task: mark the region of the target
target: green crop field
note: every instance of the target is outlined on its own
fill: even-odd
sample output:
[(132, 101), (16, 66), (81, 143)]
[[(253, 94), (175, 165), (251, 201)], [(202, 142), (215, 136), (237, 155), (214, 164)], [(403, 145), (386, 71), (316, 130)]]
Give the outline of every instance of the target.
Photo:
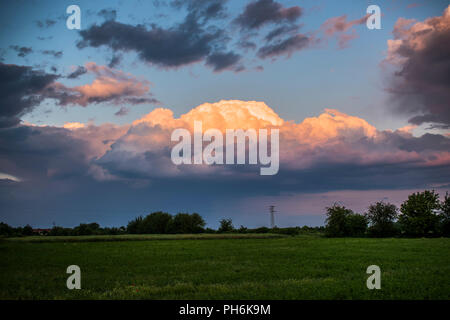
[[(450, 238), (420, 239), (323, 238), (319, 236), (296, 236), (254, 235), (153, 236), (108, 236), (102, 239), (85, 237), (74, 238), (50, 237), (34, 237), (4, 240), (0, 241), (0, 299), (450, 299)], [(66, 286), (66, 268), (70, 265), (78, 265), (81, 269), (81, 290), (69, 290)], [(366, 286), (367, 275), (366, 270), (369, 265), (378, 265), (381, 269), (381, 290), (369, 290)]]

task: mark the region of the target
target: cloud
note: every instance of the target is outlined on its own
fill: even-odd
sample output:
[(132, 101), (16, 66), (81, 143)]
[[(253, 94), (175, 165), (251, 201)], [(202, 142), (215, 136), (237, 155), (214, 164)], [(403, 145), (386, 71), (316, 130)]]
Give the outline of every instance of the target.
[(329, 38), (335, 36), (337, 37), (338, 43), (338, 48), (341, 49), (348, 47), (350, 41), (357, 38), (357, 34), (353, 27), (359, 25), (366, 23), (367, 19), (369, 15), (363, 17), (355, 20), (347, 21), (347, 15), (341, 15), (343, 16), (334, 17), (327, 19), (321, 26), (322, 31), (324, 32), (325, 36)]
[[(97, 65), (93, 62), (87, 62), (84, 67), (87, 73), (95, 74), (96, 78), (92, 83), (73, 87), (68, 87), (62, 83), (56, 82), (46, 87), (44, 94), (48, 98), (55, 99), (59, 105), (65, 106), (70, 104), (75, 105), (86, 106), (92, 103), (98, 103), (109, 102), (115, 105), (123, 103), (139, 104), (144, 103), (159, 103), (156, 99), (152, 98), (149, 91), (150, 87), (150, 82), (146, 80), (140, 80), (129, 74), (104, 66)], [(83, 69), (77, 69), (71, 74), (72, 78), (76, 75), (85, 70)]]
[(17, 52), (17, 56), (22, 57), (24, 57), (33, 52), (32, 48), (30, 47), (22, 47), (15, 45), (11, 45), (10, 48), (11, 49)]
[(0, 63), (0, 103), (2, 107), (0, 111), (0, 128), (17, 125), (20, 121), (20, 117), (30, 112), (45, 99), (54, 99), (60, 106), (74, 105), (87, 106), (88, 104), (108, 102), (115, 105), (126, 103), (132, 105), (146, 103), (156, 104), (160, 102), (154, 98), (150, 92), (150, 81), (136, 78), (130, 74), (104, 66), (100, 66), (90, 61), (83, 67), (79, 67), (66, 77), (72, 80), (85, 73), (92, 73), (96, 77), (92, 83), (73, 87), (69, 87), (60, 82), (55, 81), (61, 76), (56, 74), (49, 74), (43, 71), (35, 70), (31, 67)]
[(396, 68), (390, 85), (387, 89), (393, 99), (395, 112), (412, 116), (408, 121), (412, 124), (419, 125), (428, 122), (432, 127), (443, 128), (450, 128), (450, 111), (449, 107), (450, 91), (450, 6), (445, 9), (442, 16), (429, 18), (422, 22), (401, 18), (397, 20), (393, 30), (394, 40), (388, 40), (388, 49), (386, 61)]
[(267, 34), (265, 38), (266, 41), (270, 41), (286, 34), (290, 34), (294, 33), (294, 34), (298, 31), (299, 27), (300, 26), (294, 25), (283, 25), (285, 26), (281, 26), (274, 29)]
[[(109, 124), (96, 125), (92, 123), (66, 123), (63, 127), (23, 125), (0, 129), (0, 165), (2, 173), (21, 178), (17, 183), (0, 179), (0, 204), (6, 213), (1, 217), (15, 221), (28, 219), (27, 212), (36, 207), (42, 208), (42, 213), (37, 214), (34, 221), (49, 223), (56, 220), (65, 223), (79, 223), (79, 218), (107, 221), (116, 217), (115, 223), (123, 223), (141, 213), (153, 209), (182, 210), (187, 208), (204, 213), (209, 220), (230, 210), (230, 204), (261, 204), (269, 198), (287, 209), (299, 202), (303, 203), (292, 214), (305, 214), (301, 210), (313, 209), (332, 200), (349, 201), (348, 205), (362, 205), (361, 197), (368, 197), (367, 203), (380, 195), (389, 196), (402, 192), (394, 190), (410, 190), (450, 185), (450, 137), (430, 133), (416, 138), (404, 130), (380, 131), (363, 119), (334, 110), (328, 109), (318, 116), (305, 119), (299, 123), (282, 119), (277, 113), (263, 102), (252, 101), (226, 100), (215, 103), (205, 103), (176, 118), (170, 109), (158, 108), (130, 124), (120, 126)], [(276, 128), (280, 129), (280, 172), (274, 176), (259, 176), (259, 166), (243, 165), (208, 166), (204, 165), (175, 166), (170, 158), (172, 144), (170, 137), (173, 129), (183, 127), (191, 131), (194, 120), (202, 121), (203, 129), (216, 128), (223, 132), (227, 129)], [(244, 219), (245, 207), (236, 211), (236, 219)], [(177, 201), (173, 201), (173, 194), (177, 194)]]
[(128, 114), (129, 112), (129, 108), (123, 107), (122, 107), (114, 114), (117, 116), (124, 116)]
[(82, 75), (87, 73), (87, 69), (83, 66), (77, 66), (75, 70), (68, 75), (67, 78), (71, 79), (75, 79)]
[(122, 55), (118, 54), (113, 54), (113, 55), (109, 63), (108, 62), (108, 67), (113, 68), (114, 68), (119, 65), (122, 59)]
[(223, 18), (226, 17), (226, 11), (225, 4), (228, 0), (175, 0), (171, 2), (171, 6), (178, 9), (186, 7), (189, 14), (190, 15), (198, 20), (202, 19), (202, 24), (211, 19)]
[(116, 10), (112, 9), (102, 9), (96, 14), (101, 17), (107, 21), (112, 21), (116, 19), (117, 14)]
[(35, 21), (36, 26), (37, 26), (42, 29), (44, 28), (48, 28), (56, 24), (56, 21), (51, 19), (47, 19), (43, 20)]
[(238, 168), (231, 166), (210, 167), (206, 166), (173, 166), (170, 160), (170, 137), (172, 130), (183, 127), (193, 131), (193, 121), (202, 121), (203, 129), (217, 128), (223, 132), (227, 129), (272, 128), (280, 128), (280, 171), (291, 172), (292, 176), (303, 175), (304, 170), (320, 171), (324, 168), (342, 167), (349, 168), (353, 166), (365, 169), (390, 166), (401, 172), (431, 167), (450, 166), (450, 139), (441, 135), (425, 135), (417, 138), (404, 130), (393, 131), (380, 131), (363, 119), (345, 114), (335, 110), (327, 109), (319, 117), (305, 118), (301, 124), (283, 120), (270, 108), (262, 102), (230, 100), (203, 104), (175, 119), (171, 110), (159, 108), (138, 120), (134, 121), (129, 131), (111, 145), (111, 149), (101, 158), (96, 163), (111, 174), (124, 178), (137, 177), (149, 179), (156, 177), (162, 177), (210, 175), (212, 171), (221, 176), (225, 175), (246, 178), (248, 173), (253, 172), (250, 166)]
[(61, 58), (63, 56), (63, 52), (62, 51), (50, 50), (44, 50), (40, 52), (45, 55), (50, 55), (54, 57), (55, 58)]
[(304, 49), (308, 47), (312, 41), (312, 39), (305, 35), (301, 34), (297, 34), (289, 37), (287, 39), (281, 40), (271, 44), (268, 44), (260, 48), (257, 53), (258, 57), (262, 59), (276, 57), (281, 55), (285, 55), (289, 57), (296, 51)]
[(39, 105), (41, 101), (45, 99), (43, 94), (44, 89), (58, 78), (58, 75), (52, 74), (48, 74), (42, 71), (33, 70), (31, 67), (0, 63), (0, 105), (2, 106), (0, 110), (0, 127), (10, 126), (18, 124), (20, 116), (28, 112), (32, 111), (35, 106)]
[(220, 72), (224, 70), (228, 70), (241, 71), (242, 69), (237, 66), (237, 65), (241, 59), (241, 55), (230, 52), (226, 53), (218, 52), (212, 54), (207, 57), (206, 61), (206, 65), (212, 67), (215, 72)]
[(234, 21), (237, 24), (244, 30), (258, 29), (267, 24), (277, 24), (285, 22), (295, 22), (302, 14), (302, 8), (298, 6), (293, 6), (285, 9), (282, 4), (272, 0), (257, 0), (249, 3), (245, 8), (244, 12), (237, 17)]
[(166, 29), (153, 25), (149, 30), (142, 25), (134, 26), (113, 21), (107, 21), (100, 25), (94, 25), (87, 29), (80, 31), (82, 40), (77, 43), (78, 48), (107, 46), (116, 52), (121, 51), (125, 52), (130, 51), (137, 52), (142, 60), (146, 62), (160, 67), (167, 68), (179, 67), (204, 60), (210, 53), (214, 44), (223, 40), (223, 32), (220, 30), (211, 26), (207, 31), (202, 28), (195, 19), (196, 18), (189, 15), (182, 24)]

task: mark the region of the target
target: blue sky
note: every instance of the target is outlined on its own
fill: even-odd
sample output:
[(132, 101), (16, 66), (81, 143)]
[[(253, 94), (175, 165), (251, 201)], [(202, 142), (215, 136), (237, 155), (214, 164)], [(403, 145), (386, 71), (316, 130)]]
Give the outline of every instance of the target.
[[(223, 99), (232, 99), (264, 101), (285, 119), (300, 121), (304, 118), (317, 115), (325, 108), (333, 108), (368, 119), (377, 127), (395, 129), (406, 124), (405, 119), (392, 117), (385, 119), (386, 109), (383, 91), (383, 79), (380, 73), (379, 63), (385, 58), (386, 41), (392, 38), (393, 26), (399, 17), (412, 18), (420, 20), (441, 14), (448, 1), (416, 1), (421, 5), (407, 9), (409, 1), (377, 1), (383, 13), (381, 30), (368, 30), (363, 24), (356, 27), (358, 38), (352, 41), (349, 48), (338, 50), (334, 40), (317, 48), (297, 52), (289, 59), (281, 57), (275, 63), (268, 61), (255, 61), (253, 66), (262, 65), (265, 72), (251, 70), (240, 73), (225, 72), (214, 74), (201, 63), (173, 70), (162, 70), (138, 61), (135, 53), (127, 53), (122, 63), (125, 70), (153, 82), (153, 92), (163, 105), (173, 109), (177, 116), (204, 102), (214, 102)], [(2, 31), (1, 41), (4, 48), (10, 45), (31, 46), (36, 53), (30, 54), (26, 59), (15, 56), (14, 52), (7, 51), (4, 58), (11, 63), (35, 65), (47, 62), (48, 68), (55, 64), (61, 71), (68, 71), (70, 66), (83, 65), (88, 59), (100, 64), (106, 64), (113, 54), (106, 48), (87, 48), (79, 51), (74, 45), (79, 38), (78, 32), (65, 28), (65, 10), (71, 1), (17, 1), (8, 3), (7, 8), (0, 13)], [(184, 16), (182, 10), (178, 11), (162, 4), (156, 6), (150, 1), (78, 1), (82, 14), (82, 29), (103, 20), (96, 14), (105, 7), (117, 10), (117, 21), (133, 24), (155, 22), (166, 27), (182, 21)], [(145, 105), (135, 107), (127, 116), (119, 118), (114, 116), (116, 110), (107, 107), (75, 108), (62, 109), (48, 104), (52, 112), (45, 114), (46, 108), (38, 108), (23, 119), (31, 122), (61, 125), (68, 121), (86, 122), (93, 118), (96, 123), (108, 122), (126, 123), (152, 110), (155, 106)], [(361, 18), (370, 2), (366, 1), (281, 1), (286, 7), (299, 5), (306, 9), (301, 21), (305, 32), (315, 32), (327, 18), (346, 14), (349, 20)], [(63, 58), (51, 60), (37, 52), (45, 49), (64, 50)], [(230, 1), (228, 5), (230, 17), (236, 16), (244, 7), (245, 1)], [(37, 29), (35, 21), (53, 19), (57, 23), (49, 28)], [(38, 40), (37, 36), (53, 38), (44, 41)], [(250, 62), (255, 56), (250, 53), (246, 58)], [(221, 25), (230, 26), (229, 21), (222, 21)], [(237, 29), (233, 36), (240, 35)]]

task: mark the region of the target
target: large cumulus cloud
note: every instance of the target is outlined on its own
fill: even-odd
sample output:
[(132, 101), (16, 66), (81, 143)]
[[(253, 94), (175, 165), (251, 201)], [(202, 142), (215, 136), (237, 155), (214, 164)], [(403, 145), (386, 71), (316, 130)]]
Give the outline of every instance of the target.
[(192, 131), (194, 121), (202, 121), (203, 129), (217, 128), (223, 132), (227, 129), (243, 129), (276, 128), (280, 129), (280, 173), (290, 173), (293, 178), (304, 170), (320, 170), (326, 167), (346, 167), (357, 166), (363, 168), (388, 166), (406, 171), (450, 166), (450, 139), (441, 135), (427, 134), (418, 138), (403, 130), (391, 131), (380, 131), (363, 119), (345, 114), (335, 110), (328, 109), (318, 117), (308, 118), (300, 123), (283, 120), (270, 108), (262, 102), (232, 100), (215, 103), (205, 103), (174, 119), (171, 109), (158, 108), (142, 118), (134, 121), (127, 133), (114, 142), (104, 156), (95, 161), (97, 165), (102, 166), (112, 174), (124, 177), (139, 176), (149, 178), (157, 176), (210, 176), (212, 171), (219, 175), (232, 175), (236, 179), (246, 179), (248, 175), (240, 175), (245, 171), (257, 175), (255, 166), (236, 167), (230, 166), (176, 166), (171, 163), (170, 156), (171, 145), (170, 136), (174, 129), (182, 127)]
[[(12, 180), (0, 178), (0, 203), (3, 209), (1, 217), (25, 223), (33, 219), (26, 213), (38, 207), (40, 217), (77, 224), (82, 219), (124, 222), (150, 209), (185, 210), (197, 210), (210, 219), (216, 219), (234, 204), (245, 204), (247, 199), (283, 199), (283, 195), (292, 195), (297, 199), (302, 199), (301, 194), (334, 194), (351, 199), (353, 190), (373, 190), (374, 194), (389, 194), (389, 190), (400, 190), (448, 185), (450, 180), (450, 139), (442, 135), (431, 134), (415, 137), (405, 130), (380, 131), (363, 119), (330, 109), (315, 117), (307, 118), (299, 123), (285, 120), (263, 102), (230, 100), (203, 104), (176, 118), (170, 109), (158, 108), (129, 125), (67, 123), (62, 127), (24, 125), (0, 129), (0, 177), (16, 177)], [(221, 130), (237, 128), (278, 128), (280, 132), (280, 171), (275, 176), (259, 176), (259, 165), (173, 165), (170, 155), (173, 144), (170, 138), (173, 129), (183, 127), (191, 131), (195, 120), (203, 122), (203, 130), (214, 128)], [(245, 206), (236, 209), (237, 214), (245, 210)], [(319, 213), (323, 209), (316, 207), (316, 211), (309, 213)], [(45, 220), (47, 225), (54, 220)]]

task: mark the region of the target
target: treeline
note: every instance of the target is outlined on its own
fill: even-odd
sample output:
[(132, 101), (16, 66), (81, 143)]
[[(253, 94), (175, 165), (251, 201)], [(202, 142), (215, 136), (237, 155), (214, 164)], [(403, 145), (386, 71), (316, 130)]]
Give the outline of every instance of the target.
[(450, 236), (450, 198), (447, 192), (443, 201), (439, 202), (439, 195), (433, 191), (426, 190), (409, 195), (407, 200), (402, 203), (399, 210), (394, 204), (383, 202), (378, 202), (369, 206), (368, 211), (362, 214), (355, 213), (350, 209), (336, 204), (331, 207), (326, 208), (327, 219), (326, 220), (325, 235), (329, 237), (360, 237), (364, 236), (373, 237), (393, 237), (397, 236), (420, 237), (427, 237)]
[(50, 229), (34, 229), (29, 225), (22, 227), (15, 228), (0, 222), (0, 236), (12, 237), (17, 236), (43, 235), (60, 236), (105, 235), (136, 234), (185, 234), (208, 233), (275, 233), (291, 235), (319, 233), (323, 233), (329, 237), (394, 237), (398, 236), (419, 237), (425, 237), (450, 236), (450, 197), (448, 192), (443, 201), (439, 201), (439, 195), (434, 191), (425, 191), (411, 194), (406, 201), (402, 203), (399, 210), (394, 204), (380, 202), (370, 205), (365, 213), (356, 213), (344, 206), (336, 204), (326, 209), (326, 227), (307, 227), (271, 228), (263, 227), (250, 229), (241, 225), (238, 229), (234, 227), (231, 219), (220, 219), (220, 227), (216, 230), (209, 228), (205, 228), (206, 223), (198, 213), (180, 213), (173, 215), (163, 212), (153, 212), (144, 217), (140, 216), (130, 221), (126, 227), (103, 228), (97, 223), (82, 224), (73, 228), (67, 228), (56, 226)]
[(310, 227), (306, 226), (300, 227), (278, 228), (279, 227), (271, 228), (264, 227), (254, 228), (247, 228), (241, 225), (238, 229), (234, 227), (231, 219), (222, 219), (220, 222), (220, 227), (216, 230), (209, 228), (205, 228), (206, 223), (202, 217), (197, 213), (180, 213), (173, 215), (163, 212), (153, 212), (144, 217), (140, 216), (130, 221), (126, 227), (112, 228), (103, 228), (97, 223), (82, 224), (73, 228), (64, 228), (59, 226), (55, 226), (50, 229), (34, 229), (28, 225), (24, 227), (14, 228), (4, 223), (0, 223), (0, 235), (10, 237), (37, 235), (65, 236), (104, 235), (137, 234), (187, 234), (210, 233), (273, 233), (291, 235), (314, 233), (324, 233), (324, 227)]
[(15, 228), (10, 226), (6, 223), (0, 222), (0, 236), (15, 237), (37, 235), (65, 236), (99, 235), (113, 235), (126, 234), (127, 232), (126, 228), (122, 226), (118, 228), (113, 226), (112, 228), (106, 227), (102, 228), (98, 223), (89, 223), (87, 224), (83, 223), (73, 228), (67, 228), (56, 226), (50, 229), (33, 229), (29, 224), (23, 227), (19, 227)]

